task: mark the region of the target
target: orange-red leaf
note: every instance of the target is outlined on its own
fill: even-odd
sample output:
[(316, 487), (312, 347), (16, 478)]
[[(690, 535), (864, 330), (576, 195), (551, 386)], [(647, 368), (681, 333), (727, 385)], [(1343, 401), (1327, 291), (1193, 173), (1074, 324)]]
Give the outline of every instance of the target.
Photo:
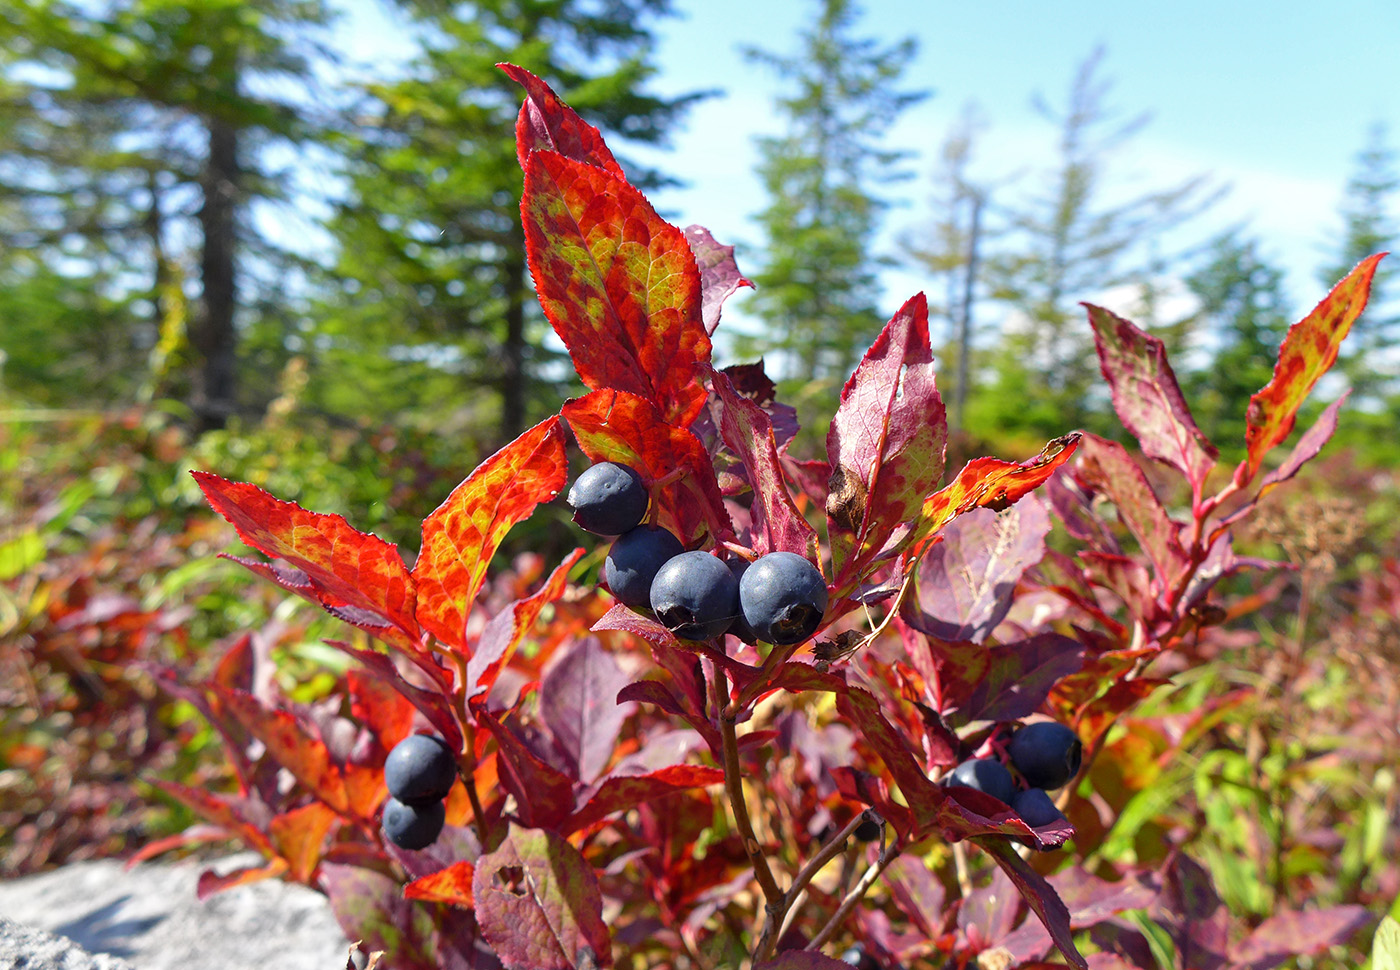
[(478, 466), (424, 522), (422, 547), (412, 575), (418, 586), (417, 622), (443, 643), (460, 649), (465, 647), (465, 621), (485, 577), (490, 559), (509, 529), (532, 513), (536, 506), (555, 497), (567, 479), (567, 464), (560, 423), (556, 415), (530, 429)]
[(469, 909), (473, 908), (472, 882), (474, 874), (474, 866), (470, 861), (460, 860), (441, 870), (415, 880), (405, 885), (403, 891), (404, 898), (451, 905)]
[(389, 751), (412, 732), (415, 710), (412, 702), (383, 679), (363, 670), (351, 668), (346, 676), (352, 714), (358, 723), (369, 728), (385, 752)]
[(211, 870), (202, 871), (197, 879), (196, 896), (201, 902), (217, 893), (237, 886), (246, 885), (271, 878), (276, 878), (288, 870), (288, 864), (285, 859), (275, 858), (263, 866), (240, 868), (226, 874), (221, 875)]
[(702, 442), (690, 429), (667, 423), (663, 414), (648, 400), (622, 391), (602, 389), (566, 403), (562, 410), (579, 446), (593, 462), (612, 461), (627, 465), (638, 471), (649, 485), (679, 469), (685, 474), (660, 490), (658, 524), (673, 531), (689, 548), (708, 532), (732, 532), (710, 457)]
[(542, 80), (527, 70), (509, 63), (501, 63), (496, 66), (526, 89), (526, 96), (516, 122), (517, 157), (523, 169), (530, 152), (538, 150), (550, 150), (608, 171), (620, 178), (625, 178), (624, 172), (606, 145), (597, 128), (587, 123)]
[(1271, 382), (1252, 397), (1247, 412), (1246, 442), (1248, 455), (1236, 471), (1235, 478), (1239, 485), (1247, 484), (1259, 471), (1265, 454), (1286, 438), (1293, 429), (1297, 412), (1317, 381), (1335, 362), (1341, 343), (1366, 305), (1373, 277), (1379, 262), (1386, 254), (1380, 253), (1363, 260), (1304, 319), (1293, 325), (1285, 336)]
[(915, 556), (927, 547), (928, 541), (953, 517), (975, 508), (986, 507), (998, 511), (1008, 507), (1046, 481), (1054, 471), (1074, 454), (1081, 439), (1081, 432), (1071, 432), (1048, 443), (1039, 455), (1021, 464), (988, 457), (974, 459), (964, 466), (954, 481), (929, 497), (924, 503), (915, 531), (917, 538), (909, 556)]
[(288, 876), (297, 883), (309, 884), (320, 861), (324, 841), (337, 816), (330, 808), (320, 802), (314, 802), (273, 817), (268, 827), (279, 856), (288, 863)]
[(339, 515), (310, 512), (291, 502), (282, 501), (251, 484), (232, 482), (208, 473), (196, 471), (192, 473), (213, 509), (233, 524), (243, 542), (275, 559), (282, 559), (301, 571), (321, 595), (318, 599), (325, 607), (347, 605), (374, 613), (416, 640), (419, 632), (414, 617), (415, 585), (395, 545), (354, 529)]
[(271, 841), (239, 804), (241, 800), (230, 796), (218, 795), (201, 788), (197, 788), (162, 779), (154, 779), (153, 784), (190, 808), (203, 818), (241, 839), (250, 847), (268, 856), (274, 855), (274, 850)]
[(700, 275), (683, 231), (661, 219), (641, 193), (614, 174), (553, 152), (535, 151), (527, 160), (522, 210), (530, 266), (539, 298), (549, 320), (569, 351), (581, 381), (592, 389), (609, 387), (639, 395), (655, 404), (670, 423), (687, 428), (703, 408), (707, 393), (697, 378), (697, 365), (710, 359), (711, 343), (702, 322)]
[(338, 812), (347, 813), (349, 807), (344, 779), (338, 767), (333, 763), (327, 746), (289, 712), (266, 707), (249, 693), (233, 690), (218, 690), (218, 696), (240, 723), (266, 746), (270, 755), (293, 776), (321, 800)]

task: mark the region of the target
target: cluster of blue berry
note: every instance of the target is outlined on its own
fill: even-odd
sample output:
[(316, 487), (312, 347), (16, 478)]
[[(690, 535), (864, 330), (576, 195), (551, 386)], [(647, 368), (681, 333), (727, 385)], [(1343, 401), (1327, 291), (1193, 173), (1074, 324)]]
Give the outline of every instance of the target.
[(800, 554), (779, 551), (763, 555), (751, 562), (735, 555), (725, 561), (704, 550), (686, 551), (674, 533), (644, 521), (651, 500), (644, 481), (632, 467), (604, 461), (592, 466), (577, 477), (567, 496), (575, 523), (591, 533), (616, 537), (604, 562), (603, 579), (611, 594), (627, 607), (650, 613), (680, 639), (709, 640), (730, 633), (748, 643), (787, 645), (803, 642), (818, 629), (827, 605), (827, 587), (818, 567)]

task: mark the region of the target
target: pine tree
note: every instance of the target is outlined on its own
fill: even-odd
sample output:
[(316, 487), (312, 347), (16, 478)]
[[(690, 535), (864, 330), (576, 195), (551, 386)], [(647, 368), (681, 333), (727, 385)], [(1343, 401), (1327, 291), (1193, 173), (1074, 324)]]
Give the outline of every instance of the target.
[[(542, 77), (589, 121), (630, 141), (658, 142), (696, 95), (667, 99), (646, 93), (653, 40), (647, 21), (669, 12), (669, 0), (624, 0), (604, 7), (575, 1), (524, 4), (496, 0), (467, 4), (419, 2), (402, 4), (423, 37), (422, 52), (407, 65), (404, 77), (367, 85), (360, 124), (342, 147), (348, 160), (349, 191), (332, 224), (341, 254), (334, 272), (342, 291), (323, 308), (315, 392), (333, 410), (352, 407), (384, 414), (410, 406), (440, 413), (443, 401), (458, 407), (461, 427), (494, 429), (487, 434), (505, 440), (523, 430), (549, 371), (552, 355), (543, 348), (548, 327), (533, 298), (520, 222), (521, 175), (512, 130), (522, 97), (521, 88), (494, 65), (513, 62)], [(629, 166), (629, 178), (640, 185), (656, 180), (653, 174)], [(348, 385), (335, 377), (352, 365), (357, 379)]]
[(759, 139), (760, 174), (771, 201), (757, 218), (764, 231), (766, 263), (754, 277), (757, 289), (747, 304), (764, 322), (768, 330), (757, 349), (775, 348), (786, 354), (791, 377), (806, 382), (844, 378), (883, 322), (877, 306), (876, 259), (872, 249), (885, 204), (873, 187), (904, 176), (898, 165), (909, 153), (883, 148), (883, 137), (902, 111), (924, 97), (925, 93), (897, 90), (895, 86), (916, 52), (911, 37), (886, 47), (853, 34), (861, 10), (849, 0), (820, 0), (814, 24), (800, 34), (799, 50), (790, 56), (752, 49), (749, 56), (769, 66), (795, 87), (794, 93), (777, 100), (778, 115), (788, 124), (786, 134)]

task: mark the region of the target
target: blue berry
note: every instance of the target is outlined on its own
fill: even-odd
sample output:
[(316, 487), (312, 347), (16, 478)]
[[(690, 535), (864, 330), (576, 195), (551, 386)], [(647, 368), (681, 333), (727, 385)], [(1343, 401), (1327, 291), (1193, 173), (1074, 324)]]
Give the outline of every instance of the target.
[(1009, 805), (1015, 795), (1015, 785), (1011, 775), (1005, 766), (995, 759), (971, 759), (960, 764), (947, 776), (946, 784), (953, 787), (967, 787), (990, 795)]
[(788, 552), (774, 552), (760, 557), (745, 570), (739, 584), (740, 607), (746, 621), (760, 641), (778, 645), (798, 644), (813, 634), (820, 625), (827, 603), (827, 590), (825, 582), (816, 566), (803, 556)]
[(1077, 773), (1081, 764), (1082, 744), (1074, 731), (1065, 725), (1044, 720), (1023, 726), (1013, 735), (1007, 747), (1007, 752), (1013, 765), (1031, 787), (1049, 790), (1058, 789), (1070, 781)]
[(668, 560), (685, 551), (679, 539), (663, 528), (651, 525), (640, 525), (622, 534), (613, 543), (604, 562), (604, 579), (613, 596), (629, 608), (649, 609), (651, 584), (657, 573)]
[(401, 849), (416, 850), (425, 848), (436, 840), (443, 827), (445, 819), (445, 805), (441, 800), (421, 805), (406, 804), (392, 797), (385, 801), (382, 814), (381, 827), (387, 839)]
[(573, 510), (573, 521), (587, 531), (600, 535), (617, 536), (639, 525), (646, 513), (649, 502), (649, 495), (642, 478), (635, 470), (627, 466), (611, 462), (601, 462), (591, 466), (577, 477), (566, 496), (566, 501)]
[(1028, 825), (1034, 828), (1066, 821), (1065, 817), (1044, 790), (1039, 788), (1031, 788), (1016, 793), (1011, 804), (1012, 809)]
[(452, 752), (445, 742), (431, 735), (415, 734), (405, 738), (394, 747), (385, 760), (384, 771), (385, 782), (390, 794), (398, 801), (409, 804), (424, 804), (440, 801), (445, 798), (457, 777), (457, 767)]
[(728, 566), (722, 561), (704, 551), (691, 551), (672, 557), (657, 571), (650, 588), (650, 604), (658, 620), (678, 637), (693, 640), (705, 640), (720, 636), (730, 627), (738, 610), (738, 584)]
[[(750, 626), (745, 618), (741, 609), (736, 609), (736, 614), (733, 622), (727, 632), (735, 636), (743, 642), (752, 645), (756, 644), (759, 640), (757, 633)], [(750, 564), (747, 560), (736, 556), (730, 558), (726, 563), (736, 581), (736, 588)]]

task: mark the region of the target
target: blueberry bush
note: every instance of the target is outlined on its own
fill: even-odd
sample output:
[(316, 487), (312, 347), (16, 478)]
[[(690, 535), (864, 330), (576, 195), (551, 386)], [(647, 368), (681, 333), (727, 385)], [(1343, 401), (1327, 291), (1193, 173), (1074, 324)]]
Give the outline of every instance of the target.
[[(537, 294), (587, 391), (483, 461), (425, 520), (411, 568), (395, 544), (241, 482), (196, 472), (206, 499), (261, 556), (235, 561), (343, 621), (349, 632), (330, 646), (355, 662), (321, 700), (294, 704), (271, 685), (267, 659), (239, 640), (203, 682), (163, 669), (160, 684), (199, 709), (226, 742), (238, 790), (225, 794), (167, 781), (160, 786), (207, 821), (142, 853), (232, 836), (263, 854), (263, 864), (201, 879), (200, 893), (273, 876), (323, 890), (349, 936), (401, 968), (756, 967), (791, 970), (864, 966), (1262, 969), (1353, 948), (1373, 918), (1365, 904), (1277, 898), (1266, 915), (1227, 906), (1206, 868), (1167, 833), (1145, 826), (1146, 761), (1195, 743), (1229, 714), (1229, 702), (1151, 712), (1221, 646), (1222, 624), (1264, 595), (1247, 582), (1288, 564), (1236, 552), (1236, 534), (1265, 498), (1318, 454), (1335, 429), (1342, 401), (1327, 407), (1276, 466), (1267, 464), (1363, 308), (1380, 255), (1364, 261), (1287, 334), (1271, 381), (1250, 400), (1243, 461), (1231, 472), (1193, 421), (1160, 341), (1105, 309), (1085, 306), (1112, 403), (1135, 447), (1071, 429), (1024, 462), (982, 456), (945, 475), (947, 436), (922, 294), (911, 298), (884, 327), (841, 390), (822, 459), (788, 454), (797, 425), (760, 364), (716, 365), (711, 342), (726, 299), (746, 284), (732, 253), (701, 228), (668, 225), (631, 184), (598, 134), (528, 71), (503, 66), (526, 90), (516, 132), (525, 188), (522, 217)], [(567, 495), (584, 542), (550, 571), (490, 569), (506, 533), (535, 516), (564, 518), (550, 503), (568, 486), (571, 453), (587, 466)], [(1148, 723), (1159, 725), (1160, 750), (1133, 749)], [(1390, 596), (1394, 586), (1374, 583), (1359, 595)]]

